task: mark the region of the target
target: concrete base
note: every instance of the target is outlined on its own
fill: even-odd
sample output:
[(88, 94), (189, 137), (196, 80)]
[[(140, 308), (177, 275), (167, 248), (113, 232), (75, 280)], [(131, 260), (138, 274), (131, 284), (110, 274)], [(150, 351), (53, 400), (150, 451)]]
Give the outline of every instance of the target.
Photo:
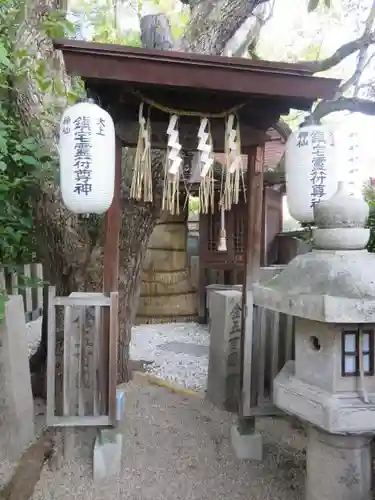
[(248, 460), (261, 461), (263, 458), (263, 441), (262, 437), (260, 433), (246, 434), (240, 434), (239, 430), (236, 424), (231, 427), (231, 442), (235, 453), (238, 459), (244, 460)]
[(371, 450), (370, 445), (371, 437), (363, 436), (341, 436), (328, 434), (311, 427), (308, 428), (307, 461), (306, 500), (370, 500), (371, 496)]
[[(99, 482), (107, 478), (120, 475), (121, 469), (123, 442), (123, 434), (117, 427), (112, 429), (100, 429), (95, 440), (93, 458), (93, 478), (95, 482)], [(117, 424), (121, 423), (124, 417), (125, 411), (125, 391), (118, 387), (116, 397), (116, 414)]]
[(115, 429), (105, 429), (99, 430), (99, 434), (95, 441), (93, 461), (93, 477), (95, 482), (99, 482), (107, 478), (117, 476), (120, 474), (121, 470), (122, 450), (123, 442), (123, 435)]

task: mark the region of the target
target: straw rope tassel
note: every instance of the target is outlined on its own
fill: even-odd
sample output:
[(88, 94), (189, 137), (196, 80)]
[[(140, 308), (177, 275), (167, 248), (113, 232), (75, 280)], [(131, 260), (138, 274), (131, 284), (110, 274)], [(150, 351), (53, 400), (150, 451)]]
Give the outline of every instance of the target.
[(141, 103), (139, 110), (139, 129), (137, 145), (134, 163), (134, 168), (130, 193), (130, 197), (139, 201), (153, 202), (152, 183), (151, 156), (151, 125), (149, 116), (146, 122), (143, 114), (143, 103)]

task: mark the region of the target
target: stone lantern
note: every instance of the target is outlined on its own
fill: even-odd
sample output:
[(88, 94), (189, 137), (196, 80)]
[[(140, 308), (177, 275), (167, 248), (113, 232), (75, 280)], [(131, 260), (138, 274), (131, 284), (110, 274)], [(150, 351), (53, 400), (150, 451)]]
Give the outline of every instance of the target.
[(375, 432), (375, 377), (374, 364), (375, 296), (375, 255), (368, 253), (365, 247), (369, 238), (369, 230), (365, 226), (369, 211), (366, 202), (348, 195), (343, 183), (339, 183), (338, 191), (329, 200), (320, 202), (315, 208), (315, 221), (317, 229), (313, 230), (314, 250), (310, 253), (298, 256), (276, 277), (254, 287), (254, 302), (261, 307), (295, 316), (295, 361), (288, 362), (274, 380), (274, 402), (280, 409), (305, 421), (308, 425), (306, 500), (369, 500), (371, 487), (371, 437)]

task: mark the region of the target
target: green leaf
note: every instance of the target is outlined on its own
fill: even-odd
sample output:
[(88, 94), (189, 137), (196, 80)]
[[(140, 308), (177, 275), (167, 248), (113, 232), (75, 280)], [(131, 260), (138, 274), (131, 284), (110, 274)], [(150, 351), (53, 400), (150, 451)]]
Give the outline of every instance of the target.
[(5, 172), (7, 168), (7, 166), (5, 162), (1, 160), (0, 161), (0, 170), (1, 172)]
[(52, 85), (52, 81), (44, 80), (38, 80), (38, 85), (40, 89), (40, 90), (45, 92), (51, 90)]
[(307, 9), (309, 13), (312, 12), (316, 10), (319, 4), (319, 0), (309, 0)]
[(25, 164), (33, 166), (38, 166), (39, 164), (35, 157), (28, 155), (22, 155), (21, 159)]
[(11, 66), (11, 61), (10, 61), (8, 52), (4, 45), (0, 43), (0, 65), (6, 67), (6, 68), (10, 68)]

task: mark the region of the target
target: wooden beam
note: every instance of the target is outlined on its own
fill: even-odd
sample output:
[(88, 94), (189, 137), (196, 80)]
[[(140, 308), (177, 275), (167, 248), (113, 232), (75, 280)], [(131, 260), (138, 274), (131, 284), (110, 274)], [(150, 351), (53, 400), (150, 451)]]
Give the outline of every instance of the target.
[(243, 319), (241, 337), (241, 392), (239, 410), (240, 416), (245, 418), (251, 415), (251, 406), (255, 403), (251, 399), (253, 395), (252, 387), (253, 375), (255, 368), (253, 354), (253, 283), (259, 281), (260, 271), (260, 265), (262, 241), (262, 217), (263, 195), (263, 166), (264, 146), (259, 146), (251, 149), (248, 153), (247, 189), (248, 221), (246, 228), (245, 253), (245, 271), (243, 291)]
[[(179, 124), (179, 136), (182, 146), (185, 151), (196, 151), (198, 143), (197, 135), (199, 127), (199, 119), (196, 119), (196, 123), (186, 123), (183, 118)], [(133, 121), (121, 121), (116, 122), (116, 132), (123, 143), (123, 147), (137, 147), (139, 128), (138, 124)], [(241, 147), (248, 148), (264, 141), (268, 136), (265, 132), (246, 125), (241, 125)], [(168, 119), (164, 122), (160, 122), (151, 120), (152, 138), (152, 147), (156, 149), (166, 149), (167, 141), (166, 131), (168, 126)], [(211, 120), (211, 133), (215, 152), (223, 152), (224, 148), (224, 141), (225, 125), (224, 118), (220, 120)]]
[[(106, 215), (106, 221), (104, 251), (103, 278), (103, 292), (105, 296), (109, 297), (112, 292), (116, 292), (118, 288), (119, 258), (119, 245), (121, 222), (121, 174), (122, 152), (122, 141), (116, 136), (115, 189), (112, 203)], [(108, 401), (113, 399), (109, 395), (115, 388), (109, 386), (110, 372), (114, 367), (110, 366), (109, 362), (110, 350), (109, 352), (110, 338), (110, 308), (107, 307), (103, 309), (103, 320), (101, 332), (101, 361), (99, 371), (99, 381), (102, 398), (102, 412), (107, 415), (109, 411), (108, 405)]]

